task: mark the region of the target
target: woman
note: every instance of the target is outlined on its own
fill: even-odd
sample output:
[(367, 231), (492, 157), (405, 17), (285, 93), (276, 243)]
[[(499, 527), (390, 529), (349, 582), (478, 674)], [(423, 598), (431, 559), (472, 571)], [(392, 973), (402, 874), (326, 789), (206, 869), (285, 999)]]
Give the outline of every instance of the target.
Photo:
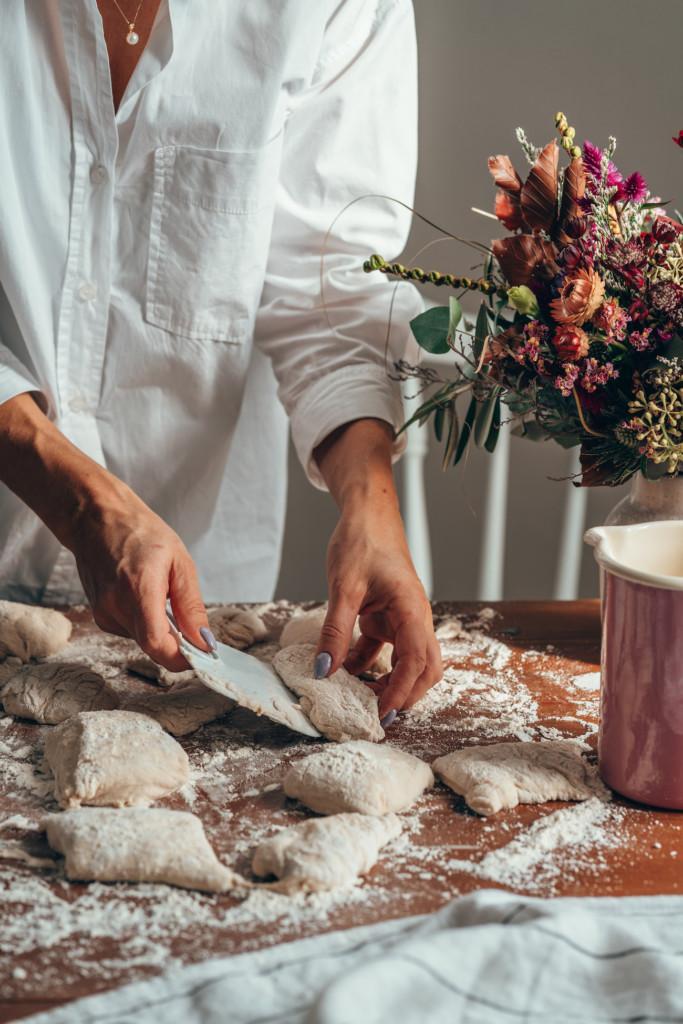
[[(252, 0), (202, 4), (186, 0), (26, 0), (3, 6), (0, 39), (0, 481), (0, 587), (4, 597), (70, 602), (87, 597), (102, 630), (135, 638), (147, 655), (172, 671), (186, 667), (164, 615), (168, 596), (181, 629), (196, 645), (212, 647), (203, 600), (267, 600), (275, 584), (284, 515), (286, 427), (276, 393), (288, 415), (297, 451), (313, 485), (330, 489), (341, 511), (328, 554), (329, 609), (315, 666), (319, 677), (335, 670), (347, 657), (354, 619), (360, 611), (363, 636), (345, 663), (359, 673), (387, 640), (395, 645), (395, 666), (380, 695), (383, 717), (412, 704), (441, 676), (429, 605), (409, 558), (391, 472), (401, 402), (386, 373), (387, 283), (362, 276), (358, 264), (371, 248), (400, 252), (409, 226), (404, 209), (378, 200), (353, 204), (329, 234), (324, 309), (320, 301), (320, 254), (327, 230), (345, 204), (362, 193), (412, 194), (415, 160), (415, 45), (410, 0)], [(391, 360), (402, 354), (404, 340), (392, 343)], [(398, 300), (416, 302), (409, 287)]]

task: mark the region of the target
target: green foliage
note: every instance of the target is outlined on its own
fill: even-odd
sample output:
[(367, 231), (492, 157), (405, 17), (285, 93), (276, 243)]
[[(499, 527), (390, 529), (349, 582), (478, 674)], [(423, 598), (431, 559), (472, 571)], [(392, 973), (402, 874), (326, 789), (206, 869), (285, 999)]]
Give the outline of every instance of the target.
[(432, 354), (446, 354), (451, 350), (448, 342), (451, 320), (451, 309), (447, 306), (438, 306), (430, 309), (414, 318), (410, 322), (411, 329), (417, 343), (426, 351)]

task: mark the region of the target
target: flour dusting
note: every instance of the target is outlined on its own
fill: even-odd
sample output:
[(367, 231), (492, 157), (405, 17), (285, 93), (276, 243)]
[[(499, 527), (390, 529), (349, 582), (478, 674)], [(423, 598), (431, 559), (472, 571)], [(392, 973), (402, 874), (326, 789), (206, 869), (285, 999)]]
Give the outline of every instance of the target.
[[(528, 808), (485, 821), (469, 813), (460, 799), (439, 785), (400, 816), (404, 831), (382, 850), (377, 867), (358, 885), (332, 892), (286, 896), (259, 887), (245, 898), (185, 891), (162, 885), (76, 884), (65, 880), (61, 861), (48, 849), (40, 826), (46, 814), (57, 810), (51, 776), (43, 757), (44, 738), (50, 728), (1, 716), (0, 727), (0, 986), (13, 998), (48, 991), (53, 998), (70, 998), (80, 986), (107, 987), (211, 956), (242, 952), (324, 931), (437, 908), (459, 892), (490, 883), (550, 896), (579, 870), (607, 884), (607, 854), (627, 842), (627, 810), (597, 800), (551, 812), (534, 821)], [(538, 651), (517, 643), (514, 630), (499, 629), (500, 614), (490, 607), (456, 617), (443, 606), (435, 621), (445, 666), (444, 679), (387, 731), (390, 743), (427, 761), (468, 745), (497, 741), (571, 738), (585, 746), (596, 730), (597, 690), (588, 680), (597, 674), (547, 648)], [(309, 740), (238, 709), (180, 739), (190, 764), (189, 782), (159, 805), (197, 814), (219, 859), (251, 882), (250, 859), (259, 841), (311, 816), (301, 805), (285, 797), (281, 783), (291, 761), (323, 749), (323, 741)], [(82, 609), (63, 658), (94, 668), (124, 699), (159, 691), (155, 684), (126, 672), (127, 662), (140, 654), (135, 643), (94, 631)], [(268, 627), (268, 639), (249, 652), (269, 662), (277, 649), (279, 632), (296, 608), (286, 601), (258, 607)]]

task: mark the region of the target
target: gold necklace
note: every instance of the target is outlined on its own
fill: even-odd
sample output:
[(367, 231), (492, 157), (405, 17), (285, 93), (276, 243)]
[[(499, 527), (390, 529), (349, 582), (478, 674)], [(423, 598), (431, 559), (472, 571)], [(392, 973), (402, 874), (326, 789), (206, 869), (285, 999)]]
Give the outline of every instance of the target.
[(140, 0), (136, 11), (133, 20), (130, 21), (120, 6), (117, 0), (113, 0), (114, 3), (119, 12), (122, 16), (129, 30), (126, 36), (126, 41), (129, 45), (134, 46), (138, 44), (140, 36), (135, 30), (135, 26), (144, 0)]

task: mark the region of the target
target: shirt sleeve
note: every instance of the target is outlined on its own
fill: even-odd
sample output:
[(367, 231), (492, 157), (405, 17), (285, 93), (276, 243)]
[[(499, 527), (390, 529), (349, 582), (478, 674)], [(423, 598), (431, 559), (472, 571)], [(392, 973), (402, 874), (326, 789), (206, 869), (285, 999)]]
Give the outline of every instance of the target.
[[(293, 440), (300, 460), (312, 484), (324, 490), (324, 483), (311, 453), (336, 428), (356, 418), (379, 418), (398, 428), (404, 419), (399, 385), (391, 379), (397, 359), (419, 360), (416, 347), (410, 340), (408, 321), (424, 308), (414, 285), (392, 282), (377, 272), (365, 275), (361, 264), (374, 251), (392, 260), (403, 249), (410, 229), (411, 211), (384, 197), (393, 196), (410, 206), (413, 200), (417, 157), (417, 107), (415, 31), (411, 0), (343, 0), (327, 27), (323, 47), (311, 85), (294, 102), (287, 122), (268, 266), (256, 328), (256, 343), (270, 356), (278, 382), (278, 394), (290, 418)], [(405, 447), (403, 434), (395, 443), (395, 456)]]
[(43, 410), (47, 410), (47, 403), (42, 395), (40, 387), (29, 371), (7, 346), (0, 341), (0, 405), (18, 395), (27, 392), (35, 393)]

